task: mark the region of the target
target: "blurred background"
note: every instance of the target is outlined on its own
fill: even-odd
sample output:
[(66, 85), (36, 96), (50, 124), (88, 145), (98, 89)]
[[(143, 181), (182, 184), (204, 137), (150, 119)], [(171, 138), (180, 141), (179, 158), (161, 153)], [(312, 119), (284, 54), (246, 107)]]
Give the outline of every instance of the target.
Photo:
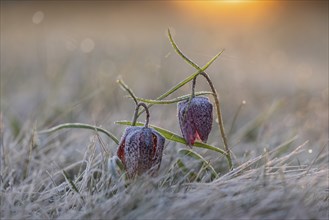
[[(237, 130), (268, 110), (271, 105), (278, 101), (282, 104), (280, 109), (259, 133), (257, 138), (265, 138), (266, 142), (275, 144), (295, 134), (299, 135), (303, 141), (310, 140), (318, 147), (328, 141), (328, 1), (214, 1), (59, 1), (1, 1), (1, 112), (5, 126), (18, 133), (21, 126), (28, 122), (35, 123), (36, 129), (41, 129), (65, 122), (81, 122), (101, 125), (110, 129), (120, 136), (122, 127), (112, 125), (115, 120), (131, 120), (134, 107), (132, 101), (125, 97), (126, 93), (117, 85), (116, 80), (119, 75), (139, 97), (154, 99), (195, 71), (192, 67), (185, 63), (173, 50), (167, 36), (167, 28), (171, 29), (174, 39), (182, 51), (195, 62), (202, 66), (221, 50), (226, 50), (210, 67), (207, 72), (213, 80), (221, 99), (225, 123), (229, 126), (241, 102), (247, 101), (237, 121)], [(176, 105), (152, 107), (150, 122), (180, 133), (176, 120)], [(190, 93), (190, 86), (186, 85), (170, 98)], [(197, 90), (208, 90), (206, 83), (200, 77)], [(216, 141), (216, 136), (209, 141)]]

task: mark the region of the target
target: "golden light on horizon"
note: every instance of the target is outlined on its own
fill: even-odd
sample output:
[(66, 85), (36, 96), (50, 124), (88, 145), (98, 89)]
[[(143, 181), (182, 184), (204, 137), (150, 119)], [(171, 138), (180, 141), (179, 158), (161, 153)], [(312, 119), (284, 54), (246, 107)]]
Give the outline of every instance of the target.
[(262, 20), (270, 16), (273, 16), (273, 13), (271, 14), (273, 7), (277, 6), (277, 2), (273, 1), (261, 1), (239, 0), (219, 0), (215, 1), (179, 1), (175, 2), (178, 9), (181, 10), (181, 13), (188, 18), (198, 18), (207, 23), (221, 22), (222, 21), (229, 23), (241, 22), (244, 23), (248, 22), (255, 23), (262, 22)]
[(240, 3), (245, 1), (242, 0), (218, 0), (215, 2), (220, 2), (233, 3)]

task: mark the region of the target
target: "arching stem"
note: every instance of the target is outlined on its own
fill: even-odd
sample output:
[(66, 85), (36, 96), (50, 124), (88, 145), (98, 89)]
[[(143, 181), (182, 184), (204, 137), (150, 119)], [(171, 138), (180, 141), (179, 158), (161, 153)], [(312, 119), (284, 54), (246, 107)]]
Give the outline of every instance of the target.
[(132, 122), (132, 126), (135, 126), (136, 124), (137, 119), (138, 115), (138, 111), (140, 106), (143, 106), (146, 112), (146, 118), (145, 127), (148, 127), (150, 114), (149, 115), (149, 111), (147, 105), (144, 103), (138, 103), (136, 106), (133, 119)]
[(199, 74), (197, 75), (193, 78), (192, 85), (192, 89), (191, 98), (190, 99), (194, 98), (195, 97), (195, 93), (196, 79)]
[(186, 109), (185, 110), (183, 118), (184, 116), (184, 120), (185, 120), (187, 116), (187, 112), (190, 106), (190, 104), (192, 100), (195, 96), (195, 89), (196, 83), (196, 79), (199, 74), (197, 75), (193, 78), (192, 85), (192, 91), (190, 96), (188, 100), (188, 104)]
[(211, 80), (207, 74), (205, 72), (201, 72), (200, 75), (204, 76), (206, 79), (213, 93), (214, 98), (217, 112), (218, 120), (218, 124), (220, 129), (220, 133), (224, 144), (224, 146), (226, 153), (226, 157), (228, 161), (229, 165), (229, 169), (231, 170), (233, 166), (232, 167), (232, 162), (230, 150), (229, 150), (227, 138), (225, 132), (224, 125), (221, 112), (219, 99), (218, 94)]

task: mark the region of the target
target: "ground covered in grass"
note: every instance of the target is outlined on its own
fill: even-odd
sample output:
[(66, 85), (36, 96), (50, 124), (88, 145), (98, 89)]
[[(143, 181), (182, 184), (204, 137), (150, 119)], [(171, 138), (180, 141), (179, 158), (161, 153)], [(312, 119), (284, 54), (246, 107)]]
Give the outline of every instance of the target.
[[(1, 175), (0, 181), (1, 219), (225, 219), (325, 219), (329, 218), (328, 119), (328, 22), (327, 2), (312, 5), (291, 3), (269, 3), (274, 14), (266, 19), (266, 13), (258, 16), (229, 19), (225, 13), (203, 23), (204, 13), (201, 18), (186, 14), (186, 6), (182, 12), (177, 3), (144, 3), (138, 6), (103, 2), (93, 8), (87, 2), (79, 5), (68, 4), (65, 10), (50, 3), (21, 4), (1, 3), (1, 82), (1, 112), (0, 117), (1, 147)], [(180, 143), (166, 140), (161, 166), (157, 176), (142, 175), (134, 180), (126, 180), (116, 163), (117, 143), (99, 131), (70, 128), (42, 134), (37, 132), (64, 123), (86, 123), (104, 128), (120, 139), (126, 126), (114, 123), (120, 120), (131, 120), (135, 106), (133, 102), (115, 81), (122, 78), (138, 97), (154, 99), (193, 73), (195, 69), (182, 60), (175, 52), (167, 38), (168, 21), (173, 27), (173, 35), (177, 43), (187, 56), (199, 65), (203, 65), (225, 47), (224, 53), (206, 70), (219, 94), (225, 127), (233, 160), (233, 170), (229, 171), (226, 158), (217, 152), (195, 147), (191, 149)], [(154, 105), (150, 110), (150, 123), (181, 135), (178, 122), (176, 104)], [(215, 121), (207, 143), (223, 149), (218, 126)], [(190, 82), (167, 98), (171, 99), (191, 93)], [(210, 91), (204, 79), (198, 78), (196, 91)], [(185, 154), (188, 149), (198, 153), (206, 162)], [(145, 115), (141, 115), (139, 121), (143, 122)]]
[[(47, 218), (70, 219), (83, 218), (140, 219), (205, 218), (209, 219), (228, 218), (275, 219), (325, 219), (328, 215), (328, 154), (327, 150), (313, 152), (311, 160), (302, 159), (304, 154), (308, 154), (310, 143), (297, 144), (295, 139), (289, 140), (262, 153), (247, 151), (252, 155), (236, 156), (235, 167), (232, 171), (221, 173), (218, 178), (210, 181), (206, 173), (196, 178), (189, 174), (198, 170), (198, 167), (185, 172), (173, 164), (179, 156), (177, 149), (185, 147), (171, 143), (167, 144), (161, 171), (157, 177), (142, 176), (133, 181), (129, 182), (112, 170), (111, 162), (106, 154), (100, 150), (101, 144), (106, 148), (115, 148), (114, 144), (102, 139), (98, 134), (84, 134), (78, 137), (69, 132), (64, 134), (62, 138), (55, 135), (51, 138), (46, 138), (43, 145), (33, 139), (31, 132), (26, 132), (30, 134), (16, 139), (9, 144), (10, 136), (5, 135), (4, 146), (8, 146), (4, 151), (1, 196), (1, 212), (2, 218), (23, 219), (43, 219)], [(225, 169), (226, 163), (221, 163), (215, 170)], [(211, 161), (224, 159), (213, 155)], [(79, 147), (76, 143), (78, 139), (84, 140)], [(191, 161), (191, 167), (195, 166), (195, 161)]]

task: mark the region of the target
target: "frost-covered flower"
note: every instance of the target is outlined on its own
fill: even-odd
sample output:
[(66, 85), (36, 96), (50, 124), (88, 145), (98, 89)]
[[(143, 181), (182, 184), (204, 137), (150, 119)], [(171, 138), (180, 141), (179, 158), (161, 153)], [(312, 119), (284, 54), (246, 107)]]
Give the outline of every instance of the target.
[(131, 126), (126, 129), (121, 139), (117, 153), (118, 156), (121, 160), (126, 170), (128, 178), (132, 178), (136, 175), (140, 175), (151, 169), (151, 174), (154, 174), (159, 168), (161, 163), (163, 148), (164, 148), (165, 138), (158, 133), (154, 129), (146, 127)]
[(178, 117), (181, 130), (183, 136), (189, 146), (193, 145), (196, 139), (202, 140), (204, 143), (207, 141), (209, 134), (211, 130), (213, 117), (212, 114), (213, 107), (208, 98), (200, 96), (198, 97), (193, 97), (188, 107), (189, 100), (183, 101), (178, 103)]

